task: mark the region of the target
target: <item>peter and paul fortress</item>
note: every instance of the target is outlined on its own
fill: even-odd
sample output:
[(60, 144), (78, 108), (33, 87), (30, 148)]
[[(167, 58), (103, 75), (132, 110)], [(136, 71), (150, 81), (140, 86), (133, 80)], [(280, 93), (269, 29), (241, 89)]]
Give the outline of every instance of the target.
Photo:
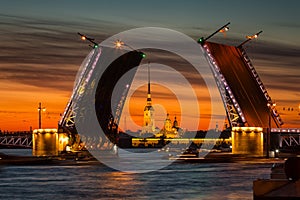
[(142, 130), (141, 132), (141, 136), (146, 137), (153, 137), (151, 136), (159, 137), (172, 138), (176, 138), (180, 135), (178, 135), (179, 125), (175, 115), (175, 117), (174, 122), (171, 121), (169, 113), (168, 113), (164, 122), (164, 126), (160, 131), (159, 129), (155, 127), (155, 118), (154, 120), (155, 115), (155, 111), (152, 105), (151, 92), (150, 71), (150, 67), (148, 64), (148, 85), (147, 102), (144, 109), (144, 117)]

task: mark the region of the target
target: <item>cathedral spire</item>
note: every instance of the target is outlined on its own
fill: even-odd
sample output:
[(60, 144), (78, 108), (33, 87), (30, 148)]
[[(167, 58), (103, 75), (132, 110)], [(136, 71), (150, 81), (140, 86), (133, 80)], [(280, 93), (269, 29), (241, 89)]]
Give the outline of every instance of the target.
[(148, 62), (148, 88), (147, 99), (147, 103), (144, 109), (144, 121), (142, 130), (141, 135), (144, 134), (148, 134), (148, 133), (153, 135), (155, 132), (155, 126), (154, 113), (154, 109), (152, 106), (151, 92), (150, 73), (150, 62)]
[(151, 88), (150, 77), (150, 62), (148, 62), (148, 88), (147, 101), (147, 105), (150, 106), (151, 106), (152, 102), (151, 97), (151, 90), (150, 86)]

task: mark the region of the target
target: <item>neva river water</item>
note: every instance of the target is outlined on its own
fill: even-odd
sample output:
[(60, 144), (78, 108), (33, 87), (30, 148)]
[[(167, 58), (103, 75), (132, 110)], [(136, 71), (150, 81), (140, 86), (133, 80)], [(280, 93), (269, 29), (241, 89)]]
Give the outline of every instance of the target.
[[(250, 163), (242, 162), (240, 163), (175, 163), (161, 170), (144, 174), (140, 173), (135, 174), (116, 171), (109, 168), (103, 165), (86, 165), (82, 164), (66, 165), (43, 165), (21, 166), (0, 166), (0, 199), (49, 199), (53, 200), (58, 199), (131, 199), (137, 200), (142, 199), (205, 199), (209, 200), (220, 199), (252, 199), (252, 184), (254, 179), (261, 178), (269, 178), (272, 164), (270, 163)], [(30, 154), (29, 150), (2, 150), (0, 152), (9, 154), (16, 153)]]

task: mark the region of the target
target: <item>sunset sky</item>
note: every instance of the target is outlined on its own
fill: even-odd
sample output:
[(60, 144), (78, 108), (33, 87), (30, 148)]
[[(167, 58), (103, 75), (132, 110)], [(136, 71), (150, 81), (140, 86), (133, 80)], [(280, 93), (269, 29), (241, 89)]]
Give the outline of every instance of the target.
[[(209, 41), (219, 42), (230, 45), (237, 45), (245, 40), (245, 35), (251, 35), (263, 29), (263, 32), (258, 39), (246, 45), (245, 48), (272, 99), (276, 101), (278, 110), (285, 123), (285, 127), (300, 127), (300, 93), (299, 89), (300, 81), (300, 41), (299, 37), (300, 25), (299, 1), (201, 1), (197, 0), (185, 1), (166, 1), (162, 2), (154, 0), (150, 1), (101, 1), (97, 0), (83, 1), (72, 0), (50, 1), (29, 0), (23, 1), (12, 0), (8, 1), (1, 1), (0, 12), (0, 130), (10, 131), (34, 129), (38, 127), (38, 103), (42, 102), (47, 111), (43, 115), (43, 128), (55, 128), (71, 94), (75, 77), (81, 63), (91, 49), (78, 37), (77, 32), (86, 33), (100, 42), (117, 33), (133, 28), (153, 26), (173, 29), (181, 32), (195, 39), (207, 36), (226, 23), (231, 22), (230, 29), (226, 36), (219, 34)], [(137, 96), (145, 96), (136, 102), (142, 109), (146, 102), (146, 93), (136, 92)], [(157, 102), (164, 99), (163, 93), (157, 93), (156, 98)], [(131, 109), (137, 112), (133, 115), (138, 115), (139, 110)], [(176, 112), (171, 113), (172, 120)], [(140, 117), (144, 111), (140, 110)], [(141, 87), (139, 91), (145, 90)]]

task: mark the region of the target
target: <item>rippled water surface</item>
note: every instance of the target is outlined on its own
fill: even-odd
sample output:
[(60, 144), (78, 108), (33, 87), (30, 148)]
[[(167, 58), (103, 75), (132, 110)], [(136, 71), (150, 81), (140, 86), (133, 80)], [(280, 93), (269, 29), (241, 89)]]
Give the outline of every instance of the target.
[[(222, 163), (175, 163), (165, 168), (158, 171), (143, 174), (139, 173), (128, 173), (116, 171), (109, 168), (104, 165), (87, 165), (79, 164), (55, 165), (12, 166), (0, 166), (0, 186), (1, 190), (0, 197), (2, 199), (75, 199), (178, 199), (252, 199), (252, 181), (258, 178), (269, 178), (271, 164)], [(3, 153), (9, 153), (13, 150), (0, 150)]]

